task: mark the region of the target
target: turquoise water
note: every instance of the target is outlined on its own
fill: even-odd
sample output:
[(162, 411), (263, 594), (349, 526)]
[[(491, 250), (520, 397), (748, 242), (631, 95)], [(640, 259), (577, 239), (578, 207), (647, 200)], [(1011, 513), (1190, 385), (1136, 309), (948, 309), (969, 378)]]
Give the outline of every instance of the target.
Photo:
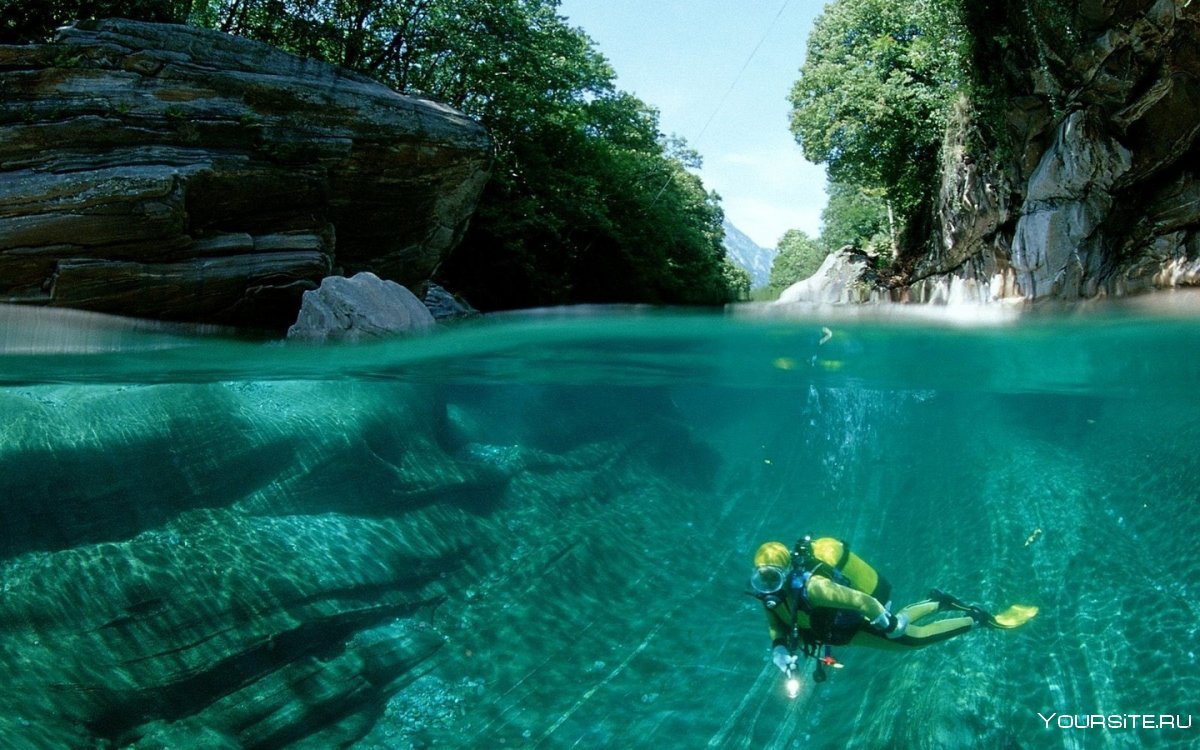
[[(309, 347), (114, 328), (76, 336), (46, 326), (6, 331), (0, 369), (0, 666), (0, 733), (6, 747), (701, 748), (1194, 747), (1200, 730), (1134, 726), (1130, 713), (1190, 722), (1200, 711), (1200, 566), (1195, 478), (1200, 475), (1200, 319), (1112, 312), (974, 327), (920, 322), (588, 311), (498, 318), (425, 338), (354, 347)], [(897, 606), (922, 598), (934, 585), (996, 609), (1017, 601), (1041, 607), (1038, 617), (1019, 631), (980, 631), (909, 654), (838, 648), (842, 668), (790, 701), (773, 666), (760, 604), (744, 594), (752, 551), (767, 538), (791, 542), (801, 533), (841, 536), (894, 583)], [(1091, 714), (1122, 718), (1118, 726), (1086, 727)]]

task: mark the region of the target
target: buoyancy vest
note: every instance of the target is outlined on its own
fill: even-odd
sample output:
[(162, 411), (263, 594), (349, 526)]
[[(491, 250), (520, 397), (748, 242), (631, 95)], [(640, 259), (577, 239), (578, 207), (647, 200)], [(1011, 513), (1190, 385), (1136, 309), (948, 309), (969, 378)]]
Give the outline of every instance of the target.
[[(798, 634), (804, 641), (805, 653), (812, 654), (819, 645), (842, 645), (849, 642), (864, 623), (863, 617), (858, 611), (814, 605), (808, 597), (807, 588), (808, 581), (815, 575), (823, 575), (838, 584), (855, 588), (849, 578), (835, 567), (819, 573), (812, 571), (802, 574), (804, 582), (798, 600), (801, 610), (808, 615), (809, 628), (798, 632), (793, 628), (793, 638)], [(799, 647), (798, 643), (789, 643), (789, 648), (796, 651)]]
[[(809, 557), (795, 568), (780, 593), (762, 598), (764, 602), (789, 629), (786, 645), (792, 653), (802, 650), (807, 655), (813, 655), (821, 645), (842, 645), (849, 642), (864, 623), (864, 617), (856, 611), (815, 605), (809, 600), (807, 591), (809, 579), (814, 575), (820, 575), (840, 585), (850, 587), (874, 597), (887, 605), (890, 598), (891, 584), (869, 565), (849, 550), (849, 545), (837, 539), (827, 537), (813, 540)], [(799, 615), (802, 611), (807, 617), (810, 627), (802, 628), (799, 624)], [(792, 621), (788, 624), (784, 611)], [(776, 609), (784, 606), (782, 613)]]
[(891, 598), (891, 584), (860, 557), (853, 553), (847, 543), (831, 537), (822, 537), (812, 541), (810, 558), (813, 562), (810, 567), (813, 572), (824, 574), (828, 571), (839, 574), (845, 581), (839, 579), (832, 574), (827, 576), (836, 582), (847, 585), (872, 597), (887, 606)]

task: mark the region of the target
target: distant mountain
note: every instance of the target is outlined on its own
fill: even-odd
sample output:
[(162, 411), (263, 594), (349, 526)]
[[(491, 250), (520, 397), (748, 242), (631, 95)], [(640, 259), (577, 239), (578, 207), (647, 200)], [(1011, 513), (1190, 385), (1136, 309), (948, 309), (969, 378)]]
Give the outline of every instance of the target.
[(725, 234), (724, 245), (727, 257), (735, 264), (748, 272), (751, 279), (751, 287), (755, 289), (766, 286), (768, 282), (773, 262), (778, 250), (774, 248), (765, 248), (758, 245), (726, 219), (724, 223)]

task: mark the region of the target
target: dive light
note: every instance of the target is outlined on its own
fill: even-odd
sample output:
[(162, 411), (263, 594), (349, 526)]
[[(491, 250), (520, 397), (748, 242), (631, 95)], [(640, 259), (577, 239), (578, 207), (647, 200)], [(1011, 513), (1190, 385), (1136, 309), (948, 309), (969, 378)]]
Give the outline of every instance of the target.
[(795, 670), (790, 668), (787, 672), (785, 687), (789, 698), (794, 699), (799, 695), (801, 684), (799, 679), (796, 675)]

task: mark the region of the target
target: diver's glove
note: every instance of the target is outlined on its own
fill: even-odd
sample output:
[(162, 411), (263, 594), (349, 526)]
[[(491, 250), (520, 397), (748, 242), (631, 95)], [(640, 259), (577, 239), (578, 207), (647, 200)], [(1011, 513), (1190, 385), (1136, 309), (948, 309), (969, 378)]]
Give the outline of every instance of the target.
[(790, 652), (784, 645), (776, 645), (772, 650), (772, 659), (775, 666), (785, 673), (795, 669), (797, 663), (798, 657)]
[(895, 615), (885, 610), (881, 615), (871, 622), (872, 626), (879, 630), (889, 639), (895, 639), (904, 635), (909, 621), (907, 615), (902, 612)]

